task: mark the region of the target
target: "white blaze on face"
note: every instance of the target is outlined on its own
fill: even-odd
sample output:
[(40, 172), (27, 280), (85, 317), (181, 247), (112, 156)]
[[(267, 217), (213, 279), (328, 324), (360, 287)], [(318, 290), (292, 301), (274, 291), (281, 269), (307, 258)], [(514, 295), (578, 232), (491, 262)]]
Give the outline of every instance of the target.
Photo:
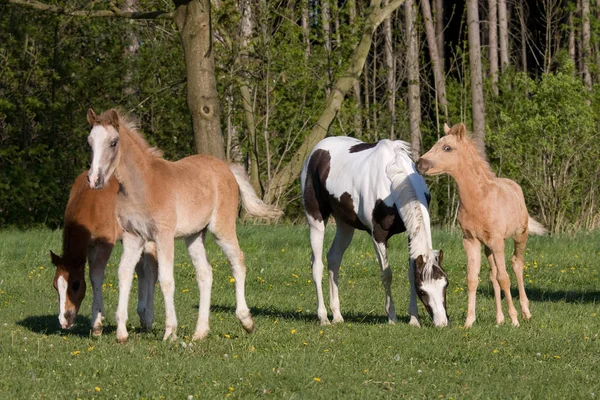
[(433, 322), (435, 326), (448, 326), (448, 321), (444, 304), (444, 294), (447, 281), (444, 277), (440, 279), (433, 279), (423, 283), (421, 289), (427, 293), (429, 300), (429, 305), (433, 314)]
[(114, 128), (110, 127), (108, 129), (102, 125), (95, 125), (90, 132), (88, 138), (88, 142), (92, 150), (92, 160), (88, 176), (91, 188), (95, 188), (98, 181), (100, 179), (107, 181), (112, 173), (112, 163), (114, 159), (114, 153), (117, 148), (111, 147), (111, 142), (118, 140), (118, 134)]
[(68, 328), (68, 323), (65, 317), (66, 308), (67, 294), (68, 283), (63, 276), (59, 276), (57, 280), (57, 288), (59, 296), (59, 315), (58, 317), (60, 325), (64, 329)]

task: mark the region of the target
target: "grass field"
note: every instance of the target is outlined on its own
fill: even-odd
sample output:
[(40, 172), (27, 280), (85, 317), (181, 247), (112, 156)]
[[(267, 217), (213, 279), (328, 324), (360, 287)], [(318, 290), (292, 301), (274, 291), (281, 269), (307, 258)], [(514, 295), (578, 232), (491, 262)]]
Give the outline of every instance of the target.
[[(315, 294), (310, 272), (308, 236), (305, 226), (241, 226), (238, 233), (248, 266), (247, 299), (255, 317), (257, 332), (247, 336), (234, 316), (234, 290), (229, 267), (221, 251), (209, 240), (208, 252), (214, 271), (211, 323), (212, 332), (206, 340), (196, 343), (189, 342), (196, 323), (198, 295), (194, 272), (182, 242), (176, 242), (176, 302), (179, 324), (179, 339), (171, 343), (161, 342), (164, 326), (162, 295), (157, 289), (155, 331), (140, 334), (133, 292), (130, 307), (130, 339), (126, 345), (116, 344), (114, 315), (117, 299), (116, 271), (121, 248), (118, 244), (107, 269), (105, 296), (107, 319), (103, 337), (96, 339), (89, 336), (90, 286), (75, 328), (68, 332), (58, 330), (56, 291), (51, 287), (55, 268), (50, 264), (48, 249), (60, 252), (60, 233), (46, 230), (0, 231), (0, 392), (3, 398), (238, 398), (263, 397), (286, 398), (373, 398), (377, 397), (436, 398), (595, 398), (600, 396), (600, 278), (599, 274), (600, 234), (583, 234), (573, 237), (531, 238), (526, 257), (526, 283), (534, 319), (515, 328), (509, 324), (496, 327), (493, 294), (488, 278), (489, 268), (483, 264), (477, 306), (478, 320), (470, 331), (462, 328), (466, 311), (465, 257), (459, 233), (435, 232), (434, 243), (445, 250), (445, 267), (449, 274), (448, 304), (452, 327), (436, 329), (420, 304), (423, 329), (408, 327), (406, 313), (408, 298), (406, 238), (401, 235), (391, 241), (390, 259), (395, 272), (393, 290), (400, 321), (396, 326), (386, 324), (384, 294), (373, 249), (366, 234), (357, 234), (345, 257), (340, 276), (340, 293), (345, 324), (319, 327), (315, 314)], [(333, 230), (328, 231), (327, 242), (332, 240)]]

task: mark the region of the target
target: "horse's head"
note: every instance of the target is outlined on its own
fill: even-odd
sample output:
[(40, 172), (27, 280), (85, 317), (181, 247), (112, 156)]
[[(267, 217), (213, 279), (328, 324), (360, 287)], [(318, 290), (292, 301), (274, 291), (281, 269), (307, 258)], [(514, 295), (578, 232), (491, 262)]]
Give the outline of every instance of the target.
[[(417, 294), (431, 317), (435, 326), (447, 326), (449, 323), (446, 307), (446, 291), (448, 284), (447, 275), (441, 266), (443, 258), (443, 252), (441, 249), (437, 255), (434, 251), (435, 260), (425, 261), (420, 254), (415, 261), (415, 286)], [(431, 271), (427, 273), (426, 268), (427, 263), (431, 267)]]
[(84, 274), (84, 265), (78, 265), (76, 266), (70, 265), (51, 251), (50, 253), (52, 262), (56, 267), (56, 271), (53, 284), (58, 293), (59, 307), (59, 314), (58, 318), (62, 329), (70, 329), (74, 324), (81, 304), (85, 296), (86, 288), (86, 284)]
[(112, 109), (105, 112), (98, 117), (90, 107), (87, 115), (87, 119), (91, 129), (88, 139), (88, 143), (92, 151), (92, 160), (88, 176), (88, 181), (92, 189), (99, 189), (103, 187), (104, 183), (108, 181), (114, 172), (120, 161), (119, 129), (120, 117), (116, 110)]
[(417, 169), (421, 174), (428, 175), (438, 175), (446, 173), (451, 175), (458, 166), (464, 147), (468, 140), (465, 124), (460, 123), (450, 128), (445, 123), (444, 128), (446, 135), (441, 138), (429, 151), (420, 157), (416, 164)]

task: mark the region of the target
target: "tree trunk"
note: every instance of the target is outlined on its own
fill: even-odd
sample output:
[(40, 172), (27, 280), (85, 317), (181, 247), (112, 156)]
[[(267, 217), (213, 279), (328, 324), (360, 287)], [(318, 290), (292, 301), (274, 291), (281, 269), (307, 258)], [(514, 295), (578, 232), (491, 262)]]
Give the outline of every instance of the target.
[(323, 32), (323, 38), (324, 46), (327, 57), (327, 75), (326, 94), (329, 95), (331, 90), (332, 74), (331, 59), (332, 53), (331, 30), (331, 14), (329, 0), (322, 0), (321, 8), (321, 12)]
[[(244, 76), (240, 85), (240, 92), (248, 131), (249, 145), (248, 155), (249, 157), (249, 170), (250, 181), (257, 194), (262, 192), (260, 184), (258, 157), (258, 149), (256, 135), (256, 128), (253, 103), (250, 89), (247, 77)], [(253, 25), (251, 0), (239, 0), (240, 12), (240, 55), (239, 60), (242, 66), (246, 66), (250, 62), (248, 58), (248, 49), (254, 30)]]
[(489, 43), (489, 73), (492, 83), (492, 87), (494, 94), (498, 95), (498, 41), (497, 32), (498, 34), (497, 13), (498, 9), (497, 4), (497, 0), (489, 0), (488, 3)]
[(446, 120), (448, 119), (448, 104), (446, 96), (446, 92), (445, 83), (442, 65), (442, 62), (438, 55), (438, 47), (436, 41), (430, 4), (429, 0), (421, 0), (421, 5), (423, 13), (425, 28), (431, 62), (434, 73), (435, 89), (437, 98), (442, 108), (443, 113)]
[(509, 65), (509, 51), (508, 30), (507, 11), (506, 0), (498, 0), (498, 11), (499, 25), (500, 59), (500, 69), (503, 74)]
[[(394, 52), (392, 34), (392, 14), (383, 22), (384, 34), (384, 50), (387, 81), (387, 101), (390, 120), (389, 133), (389, 137), (391, 140), (395, 140), (395, 98), (396, 90), (395, 86), (396, 80), (396, 73)], [(387, 5), (388, 0), (383, 0), (383, 6)]]
[(184, 51), (187, 80), (187, 102), (192, 118), (196, 150), (200, 154), (208, 154), (225, 160), (224, 146), (220, 122), (220, 108), (216, 85), (216, 81), (212, 43), (210, 4), (210, 0), (189, 0), (179, 1), (174, 1), (176, 8), (174, 18), (180, 34)]
[(471, 74), (472, 108), (473, 128), (474, 137), (481, 142), (482, 150), (484, 147), (485, 125), (485, 118), (483, 93), (481, 59), (480, 42), (480, 34), (478, 8), (478, 4), (477, 0), (467, 0), (467, 16), (470, 66)]
[(570, 11), (568, 17), (569, 34), (568, 41), (568, 50), (569, 56), (572, 61), (574, 66), (577, 66), (576, 61), (576, 39), (574, 20), (574, 16), (572, 11)]
[(406, 57), (408, 85), (407, 92), (407, 97), (410, 133), (412, 149), (412, 155), (414, 162), (418, 159), (420, 154), (421, 140), (420, 124), (421, 120), (420, 88), (419, 79), (419, 50), (416, 19), (417, 13), (415, 6), (414, 0), (407, 0), (405, 4), (405, 22), (407, 38), (407, 53)]
[(521, 42), (521, 51), (522, 71), (527, 73), (527, 24), (526, 22), (528, 13), (525, 8), (525, 4), (523, 0), (519, 0), (519, 7), (518, 9), (520, 26)]
[[(354, 108), (354, 127), (355, 137), (362, 139), (363, 133), (362, 125), (363, 125), (362, 113), (361, 88), (360, 80), (357, 79), (353, 84)], [(355, 24), (356, 16), (356, 0), (348, 0), (349, 20), (353, 37), (356, 33), (356, 28)]]
[(436, 20), (435, 28), (437, 44), (439, 58), (441, 67), (443, 73), (445, 69), (444, 63), (445, 57), (445, 49), (444, 32), (445, 28), (444, 23), (444, 9), (443, 5), (445, 0), (434, 0), (435, 4), (435, 22)]
[(393, 0), (384, 8), (380, 8), (381, 0), (371, 0), (369, 16), (366, 18), (361, 39), (354, 51), (348, 67), (345, 72), (338, 78), (332, 91), (326, 101), (325, 109), (299, 148), (292, 156), (288, 164), (274, 175), (270, 182), (265, 197), (266, 203), (273, 203), (299, 176), (304, 161), (315, 145), (324, 138), (331, 124), (340, 108), (344, 97), (361, 74), (371, 46), (373, 35), (378, 25), (405, 1), (401, 0)]
[(585, 87), (588, 91), (592, 89), (592, 80), (590, 71), (589, 66), (591, 59), (591, 48), (590, 15), (590, 0), (582, 0), (583, 39), (583, 52), (582, 56), (583, 68), (583, 78)]
[(311, 53), (310, 36), (310, 28), (309, 19), (308, 0), (301, 0), (301, 12), (302, 14), (301, 19), (303, 36), (303, 40), (305, 48), (305, 58), (307, 61)]

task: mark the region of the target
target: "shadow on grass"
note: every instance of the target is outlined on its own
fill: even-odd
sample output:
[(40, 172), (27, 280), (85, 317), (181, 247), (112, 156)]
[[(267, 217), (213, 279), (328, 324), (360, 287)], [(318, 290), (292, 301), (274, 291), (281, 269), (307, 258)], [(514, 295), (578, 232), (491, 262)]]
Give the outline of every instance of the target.
[[(596, 303), (600, 302), (600, 291), (559, 290), (549, 290), (533, 287), (526, 287), (527, 296), (530, 301), (541, 302), (555, 302), (578, 303)], [(494, 293), (491, 286), (479, 288), (477, 292), (490, 297), (494, 297)], [(518, 298), (518, 293), (514, 288), (510, 290), (514, 298)]]
[[(251, 312), (253, 317), (270, 317), (276, 319), (283, 319), (309, 322), (318, 321), (316, 314), (311, 314), (288, 310), (280, 310), (273, 307), (264, 308), (260, 307), (251, 307)], [(347, 323), (370, 324), (387, 324), (388, 322), (387, 316), (370, 314), (356, 313), (351, 312), (343, 314), (344, 321)], [(211, 312), (221, 312), (235, 314), (235, 307), (231, 306), (219, 305), (212, 304), (211, 307)], [(408, 315), (404, 317), (400, 317), (398, 321), (400, 323), (409, 323)], [(196, 310), (199, 306), (195, 306)]]
[[(83, 316), (77, 316), (75, 325), (72, 329), (68, 330), (61, 329), (58, 320), (57, 315), (51, 314), (53, 315), (31, 316), (17, 322), (17, 325), (21, 326), (33, 332), (41, 334), (51, 335), (87, 337), (91, 336), (91, 331), (90, 327), (91, 321), (89, 317)], [(115, 332), (116, 328), (113, 326), (104, 326), (103, 330), (103, 334), (109, 334)]]

